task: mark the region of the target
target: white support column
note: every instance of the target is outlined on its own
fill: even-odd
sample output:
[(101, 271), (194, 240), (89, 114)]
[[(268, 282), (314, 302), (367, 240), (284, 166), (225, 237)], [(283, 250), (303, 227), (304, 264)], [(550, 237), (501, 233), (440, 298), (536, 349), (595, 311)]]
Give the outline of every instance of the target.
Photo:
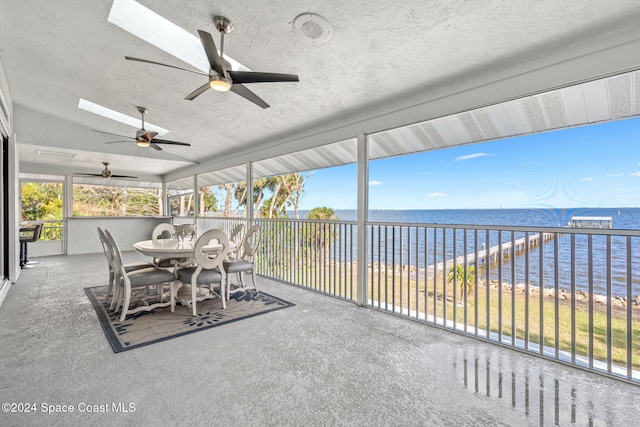
[(168, 205), (168, 201), (167, 188), (166, 181), (163, 180), (161, 190), (162, 208), (162, 212), (160, 213), (164, 216), (170, 216), (170, 211)]
[(247, 226), (251, 226), (253, 222), (254, 217), (253, 200), (253, 171), (252, 162), (248, 160), (246, 167), (246, 185), (247, 193), (246, 200), (247, 200), (245, 208), (246, 210)]
[(73, 217), (73, 175), (66, 175), (63, 190), (63, 250), (63, 254), (68, 254), (68, 246), (69, 242), (68, 235), (68, 226), (69, 222), (68, 219)]
[(199, 216), (200, 204), (200, 195), (198, 181), (198, 176), (196, 173), (193, 177), (194, 189), (194, 224), (197, 224), (198, 216)]
[(366, 223), (368, 215), (368, 139), (366, 134), (359, 134), (357, 137), (358, 167), (357, 218), (357, 303), (361, 306), (366, 305), (367, 297), (368, 272), (367, 259), (367, 230)]

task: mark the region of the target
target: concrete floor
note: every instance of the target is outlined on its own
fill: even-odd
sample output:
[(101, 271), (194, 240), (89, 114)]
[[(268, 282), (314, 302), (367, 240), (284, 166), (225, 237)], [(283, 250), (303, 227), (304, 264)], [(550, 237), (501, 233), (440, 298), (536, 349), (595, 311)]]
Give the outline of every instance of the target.
[[(102, 254), (38, 258), (36, 267), (24, 270), (18, 283), (13, 285), (0, 311), (0, 402), (27, 404), (35, 413), (0, 413), (0, 426), (174, 425), (267, 426), (442, 426), (599, 425), (621, 426), (640, 425), (640, 387), (627, 384), (365, 308), (299, 288), (264, 279), (260, 280), (261, 290), (293, 302), (297, 306), (118, 354), (112, 351), (82, 288), (106, 283), (106, 263)], [(125, 262), (143, 259), (137, 253), (125, 252)], [(59, 412), (67, 405), (73, 412), (45, 413), (50, 404)], [(109, 412), (86, 412), (90, 408)]]

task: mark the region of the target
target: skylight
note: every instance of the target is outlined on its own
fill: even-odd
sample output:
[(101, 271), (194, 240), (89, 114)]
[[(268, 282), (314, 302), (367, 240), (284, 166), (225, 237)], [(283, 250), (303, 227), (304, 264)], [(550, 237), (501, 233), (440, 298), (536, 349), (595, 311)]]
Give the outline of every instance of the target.
[[(199, 38), (149, 9), (133, 0), (114, 0), (109, 16), (108, 21), (141, 39), (161, 49), (179, 59), (206, 73), (209, 72), (210, 67)], [(230, 62), (233, 70), (251, 71), (248, 68), (224, 54), (225, 59)], [(214, 29), (212, 35), (215, 41), (217, 33)], [(194, 27), (193, 32), (199, 29)], [(133, 54), (132, 51), (126, 54)]]
[[(82, 109), (101, 116), (117, 121), (136, 128), (136, 129), (140, 129), (142, 122), (142, 117), (132, 117), (110, 109), (108, 108), (81, 98), (79, 101), (78, 108)], [(145, 129), (148, 130), (157, 132), (161, 136), (169, 132), (168, 130), (153, 124), (149, 123), (145, 119)]]

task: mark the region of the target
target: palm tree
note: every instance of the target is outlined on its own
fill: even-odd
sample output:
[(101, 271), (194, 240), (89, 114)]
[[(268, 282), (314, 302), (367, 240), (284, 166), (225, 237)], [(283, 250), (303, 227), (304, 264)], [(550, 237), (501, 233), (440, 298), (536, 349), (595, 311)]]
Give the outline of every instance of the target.
[(470, 295), (473, 291), (475, 283), (475, 266), (469, 266), (466, 268), (466, 287), (465, 285), (465, 266), (462, 264), (457, 264), (457, 265), (450, 267), (447, 273), (447, 279), (448, 283), (454, 283), (460, 287), (460, 299), (463, 299), (464, 292), (465, 286), (467, 290), (467, 295)]
[(306, 244), (311, 250), (312, 258), (316, 259), (319, 263), (323, 263), (325, 248), (330, 242), (336, 238), (335, 233), (331, 231), (331, 225), (325, 221), (338, 220), (339, 218), (335, 215), (335, 211), (331, 208), (327, 207), (317, 207), (308, 212), (307, 219), (324, 221), (316, 225), (317, 224), (311, 224), (305, 236)]

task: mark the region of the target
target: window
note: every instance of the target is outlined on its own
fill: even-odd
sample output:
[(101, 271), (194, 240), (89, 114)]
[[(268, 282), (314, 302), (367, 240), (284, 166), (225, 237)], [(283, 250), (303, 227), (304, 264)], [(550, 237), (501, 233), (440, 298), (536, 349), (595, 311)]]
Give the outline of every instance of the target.
[(73, 216), (157, 216), (162, 212), (162, 203), (161, 190), (157, 188), (142, 188), (129, 186), (107, 185), (73, 184)]

